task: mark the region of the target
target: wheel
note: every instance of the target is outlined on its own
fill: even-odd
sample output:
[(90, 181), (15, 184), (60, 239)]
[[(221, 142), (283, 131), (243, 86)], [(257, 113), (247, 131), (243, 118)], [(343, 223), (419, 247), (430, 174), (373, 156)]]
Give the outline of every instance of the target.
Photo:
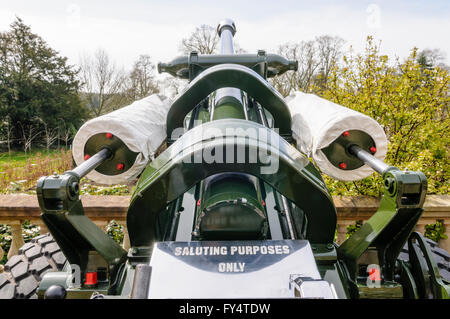
[[(439, 269), (440, 275), (444, 281), (450, 283), (450, 254), (445, 250), (439, 247), (437, 243), (430, 239), (425, 238), (426, 242), (428, 243), (433, 254), (434, 259)], [(399, 259), (404, 261), (409, 262), (408, 245), (407, 243), (403, 248), (398, 258)], [(414, 244), (417, 245), (417, 243)]]
[(18, 255), (11, 257), (4, 267), (4, 272), (0, 274), (0, 299), (37, 299), (37, 289), (44, 274), (50, 271), (57, 271), (62, 270), (66, 261), (66, 258), (53, 238), (50, 233), (48, 233), (34, 238), (19, 249)]

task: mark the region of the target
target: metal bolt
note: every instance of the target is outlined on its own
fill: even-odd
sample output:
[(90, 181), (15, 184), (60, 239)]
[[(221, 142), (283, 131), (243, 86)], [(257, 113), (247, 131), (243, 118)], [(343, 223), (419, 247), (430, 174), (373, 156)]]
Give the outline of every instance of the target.
[(332, 249), (334, 248), (334, 245), (330, 243), (328, 245), (327, 243), (327, 248), (331, 250)]

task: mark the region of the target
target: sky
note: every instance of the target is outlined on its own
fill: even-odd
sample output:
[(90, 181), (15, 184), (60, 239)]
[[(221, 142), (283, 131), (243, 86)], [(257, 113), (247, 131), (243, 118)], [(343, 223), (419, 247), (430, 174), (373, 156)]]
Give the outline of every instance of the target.
[(420, 48), (438, 48), (446, 53), (446, 63), (450, 65), (450, 0), (410, 1), (366, 1), (362, 0), (342, 1), (265, 0), (253, 1), (231, 0), (225, 1), (167, 0), (163, 1), (141, 0), (89, 0), (38, 0), (0, 0), (0, 31), (6, 31), (17, 15), (54, 49), (69, 58), (70, 63), (78, 64), (82, 54), (93, 54), (97, 48), (104, 48), (119, 66), (130, 69), (134, 60), (141, 54), (149, 54), (154, 62), (167, 61), (180, 54), (179, 49), (180, 40), (189, 36), (196, 26), (207, 24), (215, 27), (221, 19), (230, 18), (235, 21), (237, 29), (235, 38), (239, 45), (250, 53), (262, 49), (273, 53), (281, 43), (311, 40), (318, 36), (326, 34), (339, 36), (346, 40), (345, 48), (352, 46), (357, 53), (364, 49), (366, 36), (371, 35), (381, 42), (381, 51), (393, 57), (405, 58), (414, 46)]

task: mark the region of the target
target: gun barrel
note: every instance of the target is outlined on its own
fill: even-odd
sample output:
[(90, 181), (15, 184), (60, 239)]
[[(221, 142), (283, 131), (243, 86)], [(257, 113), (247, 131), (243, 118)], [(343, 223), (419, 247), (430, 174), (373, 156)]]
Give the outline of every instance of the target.
[(235, 23), (230, 19), (225, 19), (220, 22), (217, 28), (217, 31), (219, 36), (221, 40), (221, 54), (234, 54), (234, 52), (233, 37), (236, 32), (236, 30)]
[[(215, 98), (214, 109), (212, 119), (221, 119), (225, 113), (225, 118), (232, 117), (246, 119), (246, 113), (243, 104), (241, 91), (235, 88), (225, 87), (226, 88), (221, 88), (216, 91)], [(228, 18), (220, 22), (217, 28), (218, 35), (220, 36), (221, 42), (221, 47), (220, 54), (234, 54), (234, 50), (233, 37), (236, 32), (236, 28), (234, 22)]]

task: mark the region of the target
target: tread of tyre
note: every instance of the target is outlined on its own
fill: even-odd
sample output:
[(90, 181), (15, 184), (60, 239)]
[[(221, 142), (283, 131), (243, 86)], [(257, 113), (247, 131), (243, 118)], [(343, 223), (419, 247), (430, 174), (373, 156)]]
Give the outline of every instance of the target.
[[(441, 276), (445, 281), (450, 283), (450, 254), (445, 250), (439, 247), (437, 243), (430, 239), (424, 238), (429, 245), (432, 252), (437, 265), (439, 269), (439, 272)], [(406, 244), (403, 248), (398, 258), (401, 260), (409, 262), (408, 245)], [(414, 244), (417, 245), (417, 243)]]
[(34, 238), (19, 249), (18, 255), (11, 257), (4, 267), (4, 272), (0, 274), (0, 299), (37, 299), (37, 289), (44, 274), (50, 271), (55, 271), (62, 270), (66, 261), (66, 258), (53, 238), (50, 233), (48, 233)]

